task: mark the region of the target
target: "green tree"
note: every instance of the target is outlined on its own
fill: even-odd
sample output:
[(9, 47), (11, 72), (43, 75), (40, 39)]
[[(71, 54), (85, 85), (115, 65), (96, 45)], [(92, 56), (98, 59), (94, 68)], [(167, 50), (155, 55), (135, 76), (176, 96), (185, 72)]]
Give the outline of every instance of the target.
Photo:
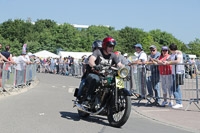
[(146, 51), (149, 51), (149, 47), (152, 43), (153, 42), (152, 38), (149, 33), (144, 32), (142, 29), (128, 27), (124, 27), (126, 28), (120, 30), (119, 33), (119, 41), (121, 46), (120, 47), (122, 52), (134, 53), (134, 49), (133, 46), (138, 43), (139, 43), (144, 47), (142, 48)]
[(189, 53), (197, 55), (197, 57), (200, 57), (200, 52), (199, 54), (200, 48), (200, 39), (196, 38), (196, 39), (188, 44), (189, 47), (191, 52)]

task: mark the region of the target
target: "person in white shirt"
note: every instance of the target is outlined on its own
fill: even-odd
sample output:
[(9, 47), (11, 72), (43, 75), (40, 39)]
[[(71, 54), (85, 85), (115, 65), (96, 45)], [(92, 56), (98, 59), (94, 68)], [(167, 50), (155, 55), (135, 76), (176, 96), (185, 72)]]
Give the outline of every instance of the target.
[[(172, 65), (172, 70), (173, 82), (172, 86), (173, 84), (173, 92), (174, 96), (176, 99), (176, 105), (172, 106), (172, 108), (179, 108), (183, 107), (182, 102), (180, 99), (182, 99), (180, 85), (181, 85), (184, 83), (180, 81), (183, 81), (184, 71), (184, 65)], [(176, 64), (183, 63), (183, 56), (182, 52), (178, 50), (177, 45), (173, 44), (172, 43), (169, 47), (172, 54), (171, 55), (169, 58), (169, 61), (164, 64)], [(180, 77), (178, 78), (177, 75), (182, 77)]]
[(21, 85), (26, 83), (24, 81), (25, 75), (25, 68), (26, 62), (28, 64), (31, 62), (26, 60), (28, 59), (25, 58), (26, 54), (27, 53), (23, 51), (19, 57), (17, 57), (16, 61), (17, 67), (16, 65), (17, 75), (17, 85)]
[(145, 66), (142, 64), (147, 61), (147, 54), (144, 52), (141, 44), (137, 44), (135, 45), (134, 46), (134, 47), (138, 55), (136, 60), (129, 64), (130, 66), (130, 64), (133, 65), (137, 65), (137, 77), (135, 79), (136, 85), (137, 83), (138, 89), (137, 87), (135, 93), (141, 95), (138, 97), (144, 97), (146, 94), (146, 73)]

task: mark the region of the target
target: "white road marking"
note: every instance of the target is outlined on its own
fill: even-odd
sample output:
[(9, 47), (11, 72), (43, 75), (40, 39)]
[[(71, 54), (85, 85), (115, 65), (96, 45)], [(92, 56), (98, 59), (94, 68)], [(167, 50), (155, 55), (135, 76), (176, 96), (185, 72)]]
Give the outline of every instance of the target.
[(66, 86), (61, 86), (64, 88), (66, 88)]
[(46, 114), (44, 113), (39, 113), (40, 116), (44, 116)]
[(51, 86), (54, 88), (55, 88), (55, 86)]
[(158, 112), (171, 111), (169, 109), (165, 109), (161, 110), (157, 109), (159, 110), (155, 109), (157, 110), (144, 110), (141, 112)]
[(69, 88), (68, 91), (70, 93), (74, 93), (75, 89), (76, 88)]

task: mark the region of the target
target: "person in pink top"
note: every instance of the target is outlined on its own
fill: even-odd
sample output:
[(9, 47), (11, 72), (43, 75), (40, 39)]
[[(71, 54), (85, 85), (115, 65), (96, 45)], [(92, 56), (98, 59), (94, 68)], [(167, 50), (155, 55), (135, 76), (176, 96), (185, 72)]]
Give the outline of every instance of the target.
[[(172, 90), (172, 70), (171, 65), (160, 65), (159, 68), (161, 80), (163, 93), (164, 101), (163, 101), (161, 106), (165, 106), (167, 104), (171, 107), (173, 104), (172, 100), (171, 102)], [(167, 46), (163, 46), (161, 50), (161, 55), (158, 60), (158, 63), (161, 64), (166, 61), (167, 61), (170, 55), (169, 54), (169, 50)], [(168, 89), (170, 101), (169, 104), (168, 103), (166, 97), (167, 99), (167, 91)]]

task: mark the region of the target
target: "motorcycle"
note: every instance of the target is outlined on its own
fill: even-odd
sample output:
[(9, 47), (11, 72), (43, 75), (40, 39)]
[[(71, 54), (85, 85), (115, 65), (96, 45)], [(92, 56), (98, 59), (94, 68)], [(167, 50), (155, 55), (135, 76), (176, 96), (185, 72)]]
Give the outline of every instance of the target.
[[(124, 125), (127, 121), (130, 115), (131, 109), (131, 97), (130, 99), (131, 94), (128, 90), (124, 88), (124, 81), (129, 79), (128, 76), (128, 69), (124, 67), (124, 68), (119, 69), (115, 67), (111, 67), (107, 66), (102, 68), (98, 75), (100, 76), (100, 84), (96, 89), (94, 92), (93, 96), (95, 96), (89, 101), (87, 101), (86, 98), (87, 87), (85, 84), (82, 89), (83, 89), (81, 97), (75, 100), (74, 103), (74, 107), (77, 107), (78, 113), (80, 117), (87, 117), (90, 115), (100, 115), (107, 116), (110, 125), (114, 127), (120, 127)], [(78, 89), (78, 87), (75, 91), (74, 96), (77, 97)]]

